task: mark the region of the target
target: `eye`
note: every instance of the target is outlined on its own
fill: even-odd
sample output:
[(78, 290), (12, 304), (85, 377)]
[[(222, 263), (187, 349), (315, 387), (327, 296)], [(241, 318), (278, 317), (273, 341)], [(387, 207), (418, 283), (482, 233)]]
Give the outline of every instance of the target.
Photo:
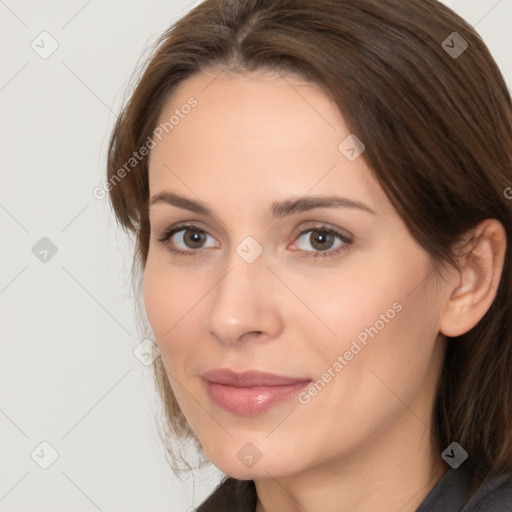
[[(169, 228), (158, 238), (158, 241), (167, 246), (168, 249), (173, 253), (184, 255), (190, 255), (200, 253), (207, 238), (214, 239), (199, 227), (192, 225), (183, 225)], [(215, 241), (214, 247), (218, 246), (218, 242)]]
[[(333, 257), (346, 250), (354, 241), (346, 235), (324, 225), (310, 228), (299, 233), (298, 240), (304, 237), (306, 243), (297, 248), (297, 247), (290, 246), (293, 251), (299, 250), (301, 256), (317, 258)], [(157, 240), (166, 246), (169, 251), (177, 255), (190, 256), (200, 256), (205, 248), (204, 245), (209, 237), (215, 243), (210, 247), (219, 247), (219, 243), (204, 230), (195, 225), (182, 225), (167, 228)], [(308, 243), (313, 248), (312, 250), (307, 247)], [(308, 233), (310, 237), (305, 237)]]
[[(326, 226), (316, 226), (301, 232), (297, 239), (305, 238), (305, 243), (298, 248), (303, 254), (303, 256), (316, 258), (321, 257), (332, 257), (347, 249), (353, 242), (349, 237), (333, 229)], [(308, 245), (314, 249), (308, 249)], [(309, 237), (305, 237), (308, 233)], [(338, 241), (337, 246), (335, 241)]]

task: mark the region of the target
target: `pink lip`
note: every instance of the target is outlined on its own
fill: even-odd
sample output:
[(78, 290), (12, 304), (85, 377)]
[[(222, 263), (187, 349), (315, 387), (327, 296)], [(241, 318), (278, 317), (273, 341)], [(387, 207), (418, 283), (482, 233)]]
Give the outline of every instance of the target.
[(251, 416), (262, 413), (274, 406), (291, 398), (310, 383), (311, 379), (289, 377), (251, 370), (239, 373), (226, 369), (216, 369), (204, 373), (202, 377), (209, 395), (215, 404), (227, 411), (244, 416)]

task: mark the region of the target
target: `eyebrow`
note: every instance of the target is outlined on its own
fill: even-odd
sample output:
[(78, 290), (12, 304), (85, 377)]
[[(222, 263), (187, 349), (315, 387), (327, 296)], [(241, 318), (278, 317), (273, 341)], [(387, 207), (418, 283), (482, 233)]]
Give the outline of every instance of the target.
[[(286, 200), (272, 203), (270, 213), (273, 218), (283, 218), (290, 215), (307, 211), (318, 208), (340, 208), (342, 207), (354, 209), (366, 212), (376, 215), (376, 212), (363, 203), (346, 198), (335, 196), (310, 196), (302, 198)], [(170, 192), (162, 192), (153, 196), (150, 201), (150, 206), (163, 203), (183, 209), (208, 217), (214, 217), (212, 210), (202, 203)]]

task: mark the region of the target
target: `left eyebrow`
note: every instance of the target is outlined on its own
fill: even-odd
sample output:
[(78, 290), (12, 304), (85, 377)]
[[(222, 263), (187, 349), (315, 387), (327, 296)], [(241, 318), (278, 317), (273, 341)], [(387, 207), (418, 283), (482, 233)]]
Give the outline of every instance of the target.
[[(376, 212), (362, 202), (356, 201), (346, 198), (335, 196), (312, 196), (298, 199), (290, 199), (272, 203), (270, 211), (270, 215), (274, 218), (283, 218), (290, 215), (307, 211), (319, 208), (350, 208), (376, 215)], [(180, 208), (188, 210), (206, 217), (214, 217), (212, 210), (201, 202), (170, 192), (162, 192), (153, 196), (150, 201), (150, 206), (160, 203), (165, 203)]]
[(294, 199), (273, 203), (271, 211), (274, 218), (282, 218), (291, 214), (303, 212), (318, 208), (339, 208), (343, 207), (357, 209), (376, 215), (376, 212), (362, 202), (356, 201), (346, 198), (335, 196), (311, 196), (306, 198)]

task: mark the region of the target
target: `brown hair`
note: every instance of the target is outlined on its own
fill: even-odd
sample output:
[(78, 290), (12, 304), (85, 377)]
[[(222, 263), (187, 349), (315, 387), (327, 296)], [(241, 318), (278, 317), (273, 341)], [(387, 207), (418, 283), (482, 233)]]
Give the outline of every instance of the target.
[[(454, 440), (468, 452), (479, 481), (492, 473), (512, 470), (512, 275), (512, 203), (505, 192), (512, 184), (512, 109), (510, 96), (502, 75), (483, 41), (469, 24), (435, 0), (205, 0), (162, 34), (113, 130), (108, 153), (108, 174), (110, 198), (120, 225), (136, 235), (133, 276), (145, 268), (150, 232), (148, 216), (148, 158), (142, 158), (119, 182), (112, 181), (121, 168), (153, 132), (165, 101), (181, 82), (199, 72), (214, 69), (245, 72), (268, 69), (294, 74), (320, 86), (335, 102), (351, 130), (367, 145), (363, 157), (413, 236), (430, 255), (432, 262), (456, 265), (454, 245), (466, 233), (487, 217), (499, 220), (506, 230), (508, 243), (503, 272), (495, 301), (475, 328), (456, 338), (449, 338), (434, 411), (432, 441), (438, 455)], [(163, 435), (172, 462), (176, 460), (172, 437), (194, 438), (173, 395), (160, 357), (154, 362), (155, 377), (164, 405), (166, 429)], [(458, 44), (463, 40), (469, 46), (460, 56), (448, 50)]]

